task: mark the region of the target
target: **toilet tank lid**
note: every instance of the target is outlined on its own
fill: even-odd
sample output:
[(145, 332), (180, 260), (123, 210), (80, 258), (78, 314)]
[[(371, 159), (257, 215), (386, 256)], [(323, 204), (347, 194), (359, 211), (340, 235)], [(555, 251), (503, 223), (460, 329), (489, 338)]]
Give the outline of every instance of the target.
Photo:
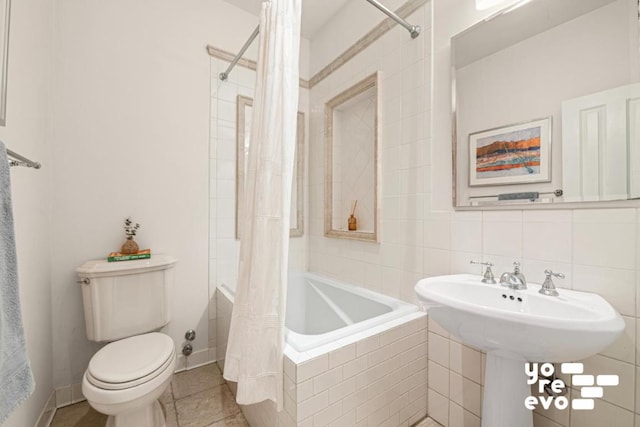
[(165, 254), (152, 254), (151, 258), (138, 260), (126, 261), (109, 262), (105, 259), (91, 260), (87, 261), (75, 270), (83, 277), (89, 277), (106, 276), (120, 273), (125, 274), (130, 274), (147, 271), (160, 270), (173, 267), (177, 260), (173, 256)]

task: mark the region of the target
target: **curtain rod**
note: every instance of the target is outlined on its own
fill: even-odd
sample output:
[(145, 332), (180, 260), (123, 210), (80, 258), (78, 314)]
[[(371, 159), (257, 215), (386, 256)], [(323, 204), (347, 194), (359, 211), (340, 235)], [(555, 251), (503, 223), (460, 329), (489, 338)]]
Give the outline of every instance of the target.
[(258, 35), (260, 27), (258, 25), (253, 32), (249, 38), (238, 53), (234, 58), (230, 64), (226, 71), (220, 73), (219, 76), (220, 80), (225, 81), (228, 79), (229, 74), (235, 66), (245, 52)]
[(15, 159), (16, 160), (9, 160), (10, 166), (20, 166), (31, 167), (35, 169), (40, 169), (42, 165), (38, 162), (33, 161), (8, 149), (7, 150), (7, 155)]
[(412, 38), (416, 38), (420, 35), (421, 31), (421, 27), (416, 25), (411, 25), (405, 20), (399, 16), (394, 12), (383, 5), (376, 0), (365, 0), (377, 8), (407, 30), (408, 30)]
[[(421, 27), (416, 25), (412, 25), (388, 8), (380, 3), (376, 0), (365, 0), (384, 13), (397, 23), (409, 31), (412, 38), (417, 38), (421, 32)], [(231, 62), (226, 71), (220, 73), (219, 76), (220, 80), (225, 81), (228, 79), (229, 75), (237, 63), (241, 58), (245, 52), (259, 34), (259, 24), (241, 49)]]

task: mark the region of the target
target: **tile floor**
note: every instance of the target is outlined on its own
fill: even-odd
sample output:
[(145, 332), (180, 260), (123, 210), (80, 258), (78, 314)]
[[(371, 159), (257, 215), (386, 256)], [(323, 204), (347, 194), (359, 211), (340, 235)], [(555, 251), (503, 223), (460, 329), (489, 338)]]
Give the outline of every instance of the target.
[[(177, 373), (172, 381), (170, 386), (160, 399), (162, 405), (166, 415), (167, 427), (248, 427), (248, 426), (220, 372), (216, 363)], [(105, 427), (107, 416), (96, 412), (86, 401), (58, 409), (50, 427)]]
[[(216, 363), (177, 373), (172, 381), (170, 386), (160, 399), (162, 405), (166, 415), (166, 427), (249, 427), (223, 378)], [(107, 416), (97, 412), (85, 401), (61, 408), (57, 410), (50, 427), (102, 427), (106, 425)], [(428, 417), (414, 427), (442, 427), (437, 423)]]

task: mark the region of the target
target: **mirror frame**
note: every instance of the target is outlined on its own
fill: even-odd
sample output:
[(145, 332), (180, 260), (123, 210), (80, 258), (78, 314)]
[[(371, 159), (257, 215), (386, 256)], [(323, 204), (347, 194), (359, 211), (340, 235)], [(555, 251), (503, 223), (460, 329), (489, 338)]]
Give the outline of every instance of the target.
[[(245, 169), (244, 144), (245, 137), (246, 107), (253, 107), (253, 98), (247, 97), (242, 95), (238, 95), (236, 105), (237, 110), (236, 135), (236, 239), (240, 239), (240, 221), (242, 206), (240, 201), (244, 199)], [(304, 192), (305, 148), (305, 116), (303, 112), (298, 111), (297, 116), (296, 151), (295, 150), (296, 162), (295, 168), (296, 190), (296, 213), (297, 223), (295, 228), (290, 228), (289, 237), (301, 237), (304, 233)]]
[[(325, 135), (325, 227), (325, 237), (359, 240), (379, 243), (380, 217), (380, 112), (380, 72), (375, 72), (332, 98), (325, 103), (324, 129)], [(375, 89), (374, 146), (374, 190), (373, 205), (374, 218), (373, 222), (374, 228), (373, 232), (351, 231), (333, 228), (332, 220), (333, 214), (333, 122), (334, 110), (339, 106), (371, 88)]]
[[(454, 62), (455, 51), (451, 40), (469, 31), (476, 26), (482, 25), (496, 18), (513, 9), (513, 5), (509, 5), (471, 25), (453, 35), (449, 38), (450, 44), (450, 51), (449, 60), (451, 88), (450, 94), (451, 98), (451, 120), (452, 166), (452, 207), (456, 210), (489, 210), (512, 209), (568, 209), (602, 207), (621, 207), (640, 206), (637, 199), (592, 201), (556, 201), (555, 197), (562, 196), (562, 190), (556, 190), (546, 199), (542, 198), (537, 202), (522, 199), (501, 201), (497, 200), (482, 204), (474, 205), (458, 205), (458, 168), (457, 164), (458, 146), (458, 132), (456, 70)], [(637, 24), (640, 29), (640, 0), (635, 0), (637, 9)], [(637, 54), (640, 59), (640, 48)]]

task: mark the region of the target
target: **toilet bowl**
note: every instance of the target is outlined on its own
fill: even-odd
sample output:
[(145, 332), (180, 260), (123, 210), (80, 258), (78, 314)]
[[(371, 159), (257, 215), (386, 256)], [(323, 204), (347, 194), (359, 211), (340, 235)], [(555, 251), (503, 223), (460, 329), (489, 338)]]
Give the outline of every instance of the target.
[(90, 405), (99, 412), (108, 415), (107, 427), (165, 427), (164, 414), (158, 400), (170, 383), (174, 372), (176, 359), (175, 347), (172, 339), (164, 334), (153, 332), (127, 338), (108, 344), (94, 355), (83, 377), (82, 390)]

